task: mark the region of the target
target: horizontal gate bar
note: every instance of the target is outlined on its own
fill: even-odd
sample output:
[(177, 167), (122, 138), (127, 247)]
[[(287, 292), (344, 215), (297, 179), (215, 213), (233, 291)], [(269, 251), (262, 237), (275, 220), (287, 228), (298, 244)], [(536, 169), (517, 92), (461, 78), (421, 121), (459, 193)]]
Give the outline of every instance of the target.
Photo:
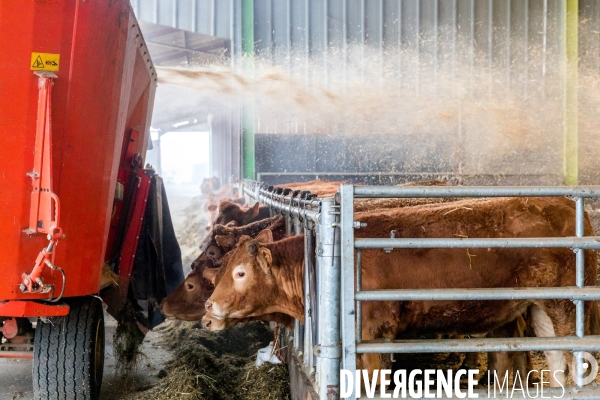
[(413, 198), (458, 197), (545, 197), (562, 196), (585, 197), (600, 197), (600, 186), (575, 186), (571, 187), (551, 186), (546, 187), (510, 186), (502, 187), (480, 186), (427, 186), (429, 187), (417, 186), (394, 187), (386, 186), (354, 186), (354, 198), (390, 198), (394, 197)]
[(267, 205), (278, 211), (288, 214), (292, 216), (297, 216), (301, 218), (306, 218), (318, 224), (319, 217), (319, 213), (308, 209), (302, 209), (297, 206), (291, 206), (277, 201), (269, 198), (263, 195), (260, 195), (259, 201), (263, 204)]
[(409, 289), (387, 290), (376, 290), (355, 292), (355, 300), (362, 301), (424, 301), (461, 300), (516, 300), (539, 299), (596, 300), (600, 300), (600, 287), (587, 287), (583, 288), (573, 287), (560, 287), (540, 288), (537, 287), (533, 288), (480, 288), (458, 289)]
[(569, 248), (592, 249), (600, 249), (600, 236), (589, 236), (587, 237), (533, 238), (409, 238), (371, 238), (355, 239), (355, 249), (376, 249), (415, 248)]
[[(562, 400), (575, 400), (600, 399), (600, 390), (590, 385), (583, 388), (566, 387), (563, 394), (563, 388), (551, 388), (545, 385), (543, 390), (544, 398), (559, 398)], [(525, 398), (520, 390), (516, 390), (512, 393), (512, 386), (508, 389), (505, 387), (502, 394), (498, 388), (494, 397), (494, 388), (490, 386), (488, 398), (488, 389), (478, 388), (473, 390), (473, 393), (478, 395), (478, 399), (485, 399), (492, 398), (497, 400), (508, 399), (523, 399), (540, 398), (541, 394), (538, 387), (538, 393), (534, 387), (529, 388), (530, 397), (525, 392)], [(447, 397), (443, 391), (441, 397), (437, 397), (437, 391), (434, 386), (430, 391), (436, 394), (435, 398), (442, 399), (457, 399), (457, 397)], [(391, 397), (381, 397), (379, 388), (371, 399), (382, 399)], [(426, 397), (411, 397), (411, 399), (423, 399)], [(393, 394), (393, 390), (387, 390), (388, 395)], [(461, 389), (463, 393), (467, 394), (467, 389)], [(360, 399), (366, 399), (366, 396), (361, 396)]]
[[(293, 202), (292, 205), (299, 208), (304, 209), (308, 207), (319, 207), (320, 201), (318, 200), (307, 200), (296, 198), (291, 199), (291, 196), (276, 195), (271, 193), (264, 189), (260, 189), (260, 195), (261, 199), (268, 199), (270, 200), (286, 206), (289, 206), (291, 200)], [(245, 194), (256, 200), (256, 192), (244, 186), (243, 190)]]
[(426, 353), (449, 352), (473, 352), (506, 351), (537, 351), (558, 350), (595, 352), (600, 350), (600, 336), (588, 336), (581, 338), (574, 336), (567, 337), (523, 338), (491, 338), (469, 339), (426, 339), (383, 341), (378, 340), (364, 341), (356, 345), (356, 354), (377, 353)]
[(435, 177), (437, 176), (448, 177), (496, 177), (500, 178), (513, 177), (549, 177), (562, 179), (563, 175), (553, 174), (537, 174), (533, 173), (515, 174), (475, 174), (448, 172), (380, 172), (376, 171), (370, 172), (333, 172), (331, 171), (317, 172), (311, 171), (313, 172), (257, 172), (257, 181), (261, 181), (260, 176), (313, 176), (317, 175), (330, 176), (405, 176), (413, 177), (411, 176)]

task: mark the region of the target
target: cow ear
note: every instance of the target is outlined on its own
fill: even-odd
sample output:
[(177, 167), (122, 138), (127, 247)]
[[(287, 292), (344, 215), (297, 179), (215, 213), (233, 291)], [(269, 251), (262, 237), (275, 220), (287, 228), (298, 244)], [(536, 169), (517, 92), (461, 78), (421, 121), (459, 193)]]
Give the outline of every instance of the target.
[(272, 243), (273, 241), (273, 236), (272, 231), (268, 229), (265, 229), (259, 233), (255, 238), (255, 240), (259, 243), (263, 244)]
[(259, 209), (260, 205), (258, 202), (256, 202), (253, 207), (248, 210), (249, 218), (252, 219), (257, 217), (259, 213)]
[(232, 238), (228, 235), (215, 235), (215, 240), (219, 246), (225, 249), (229, 249), (233, 247), (233, 242)]
[(258, 250), (258, 255), (257, 260), (260, 266), (264, 272), (265, 274), (269, 275), (271, 271), (272, 260), (272, 256), (270, 250), (266, 248), (261, 248), (259, 249)]
[(216, 286), (216, 279), (218, 275), (219, 271), (219, 268), (208, 268), (203, 271), (203, 277), (210, 282), (214, 286)]

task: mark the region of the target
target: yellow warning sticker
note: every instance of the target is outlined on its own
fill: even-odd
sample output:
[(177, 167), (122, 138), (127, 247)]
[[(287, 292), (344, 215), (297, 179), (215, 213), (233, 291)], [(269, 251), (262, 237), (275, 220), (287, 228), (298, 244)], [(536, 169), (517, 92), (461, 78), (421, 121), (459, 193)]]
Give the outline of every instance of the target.
[(31, 52), (31, 61), (30, 65), (32, 70), (47, 71), (58, 71), (59, 69), (60, 54), (43, 53)]

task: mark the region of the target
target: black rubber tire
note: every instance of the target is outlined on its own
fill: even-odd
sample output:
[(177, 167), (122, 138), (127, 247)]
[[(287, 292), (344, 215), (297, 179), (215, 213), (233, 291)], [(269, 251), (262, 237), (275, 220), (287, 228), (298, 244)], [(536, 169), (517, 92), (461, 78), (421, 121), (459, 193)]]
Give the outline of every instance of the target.
[(64, 300), (70, 305), (69, 315), (56, 322), (44, 322), (38, 320), (35, 333), (33, 374), (34, 398), (42, 400), (98, 400), (103, 373), (104, 353), (104, 319), (101, 300), (94, 297), (88, 296)]

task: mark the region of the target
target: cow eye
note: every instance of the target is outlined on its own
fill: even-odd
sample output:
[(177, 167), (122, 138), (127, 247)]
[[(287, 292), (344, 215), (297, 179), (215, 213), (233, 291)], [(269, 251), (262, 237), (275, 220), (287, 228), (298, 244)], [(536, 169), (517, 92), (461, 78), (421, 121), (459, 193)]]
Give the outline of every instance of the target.
[(236, 278), (243, 278), (245, 276), (245, 272), (239, 272), (236, 274)]
[(219, 249), (214, 246), (209, 246), (211, 247), (207, 248), (206, 253), (209, 257), (214, 258), (218, 258), (221, 256), (221, 252), (220, 249)]
[(187, 290), (191, 290), (190, 291), (194, 289), (194, 285), (190, 283), (188, 283), (187, 286)]

